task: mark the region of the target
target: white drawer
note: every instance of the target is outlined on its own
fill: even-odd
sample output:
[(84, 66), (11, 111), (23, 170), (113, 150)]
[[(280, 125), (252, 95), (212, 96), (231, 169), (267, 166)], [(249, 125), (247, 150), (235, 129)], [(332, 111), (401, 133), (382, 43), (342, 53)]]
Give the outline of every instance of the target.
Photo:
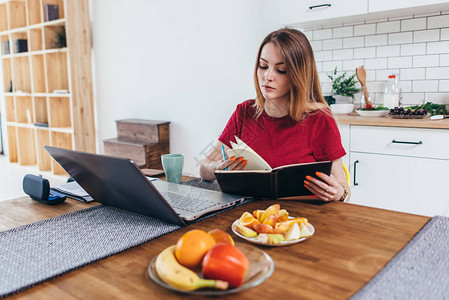
[(443, 159), (449, 159), (449, 130), (441, 129), (404, 128), (392, 127), (364, 126), (351, 126), (351, 144), (350, 146), (351, 152), (359, 152), (383, 154), (430, 158)]

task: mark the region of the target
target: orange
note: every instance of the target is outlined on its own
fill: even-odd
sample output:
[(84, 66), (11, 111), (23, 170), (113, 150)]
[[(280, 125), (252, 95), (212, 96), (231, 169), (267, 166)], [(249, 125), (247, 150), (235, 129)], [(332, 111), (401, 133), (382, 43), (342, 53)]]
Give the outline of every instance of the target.
[(240, 218), (238, 222), (239, 224), (248, 228), (253, 228), (254, 225), (260, 223), (252, 214), (248, 212), (244, 212)]
[(194, 268), (200, 265), (204, 256), (216, 243), (213, 237), (209, 234), (202, 230), (191, 230), (184, 234), (177, 242), (175, 250), (175, 255), (179, 263), (189, 268)]
[(220, 229), (214, 229), (208, 232), (214, 239), (216, 243), (224, 243), (229, 244), (233, 246), (235, 245), (233, 238), (226, 232)]
[(299, 225), (302, 223), (304, 223), (306, 226), (308, 223), (308, 219), (303, 217), (298, 217), (296, 218), (287, 220), (286, 222), (290, 223), (291, 224), (295, 222)]
[(260, 219), (263, 214), (265, 211), (266, 210), (256, 210), (253, 212), (253, 216), (257, 219)]

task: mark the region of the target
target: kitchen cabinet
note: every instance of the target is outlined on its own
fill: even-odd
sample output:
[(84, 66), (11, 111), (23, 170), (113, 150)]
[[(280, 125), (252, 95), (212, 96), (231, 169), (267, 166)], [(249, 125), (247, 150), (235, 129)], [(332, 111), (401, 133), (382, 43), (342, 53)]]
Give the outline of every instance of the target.
[[(391, 10), (398, 9), (410, 8), (422, 6), (433, 5), (443, 4), (447, 4), (447, 1), (429, 0), (398, 0), (394, 1), (380, 0), (375, 1), (369, 1), (368, 12), (371, 13)], [(426, 13), (423, 10), (422, 13)]]
[(350, 139), (350, 126), (348, 125), (338, 125), (338, 126), (340, 133), (342, 145), (345, 150), (347, 154), (342, 158), (343, 163), (349, 168), (350, 163), (349, 159)]
[(351, 203), (364, 205), (411, 213), (431, 216), (446, 214), (449, 206), (449, 196), (445, 192), (448, 181), (445, 174), (449, 167), (449, 154), (447, 150), (449, 145), (449, 129), (429, 129), (350, 125), (349, 168), (353, 179), (351, 183), (352, 192)]
[(436, 170), (449, 168), (449, 161), (378, 154), (355, 152), (351, 152), (350, 155), (352, 178), (353, 176), (351, 203), (410, 213), (431, 216), (444, 214), (449, 203), (448, 194), (444, 192), (448, 182), (447, 177), (437, 175)]
[(376, 1), (358, 0), (338, 1), (322, 1), (312, 0), (306, 1), (284, 0), (279, 2), (279, 13), (280, 23), (284, 25), (292, 25), (297, 26), (303, 29), (308, 29), (326, 26), (331, 26), (340, 25), (344, 23), (353, 23), (371, 21), (388, 18), (396, 18), (409, 17), (413, 15), (419, 15), (437, 13), (449, 10), (449, 2), (445, 2), (437, 0), (423, 0), (425, 1), (412, 0), (408, 1), (404, 0), (392, 1), (382, 0)]
[(368, 11), (368, 0), (349, 0), (345, 1), (323, 0), (311, 0), (305, 1), (285, 0), (279, 2), (280, 16), (280, 20), (282, 24), (291, 24), (293, 23), (314, 21), (341, 17), (345, 17), (353, 15), (366, 14)]

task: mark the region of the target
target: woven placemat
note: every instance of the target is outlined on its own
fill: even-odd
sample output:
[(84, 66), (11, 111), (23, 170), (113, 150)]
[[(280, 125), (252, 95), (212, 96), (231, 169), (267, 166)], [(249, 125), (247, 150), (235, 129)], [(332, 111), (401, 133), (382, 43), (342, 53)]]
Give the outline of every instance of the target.
[(352, 300), (367, 299), (371, 300), (376, 299), (449, 299), (449, 218), (440, 216), (436, 216), (431, 219), (403, 249), (371, 280), (351, 298)]
[(118, 253), (180, 228), (180, 226), (167, 223), (160, 220), (107, 206), (100, 205), (8, 230), (0, 233), (0, 297), (6, 296), (86, 265)]
[[(0, 298), (13, 294), (45, 281), (139, 245), (158, 237), (181, 228), (181, 226), (170, 224), (160, 220), (104, 205), (96, 206), (0, 232)], [(218, 185), (214, 182), (204, 182), (195, 178), (185, 184), (208, 189), (217, 190)], [(198, 221), (218, 214), (229, 209), (202, 216)]]

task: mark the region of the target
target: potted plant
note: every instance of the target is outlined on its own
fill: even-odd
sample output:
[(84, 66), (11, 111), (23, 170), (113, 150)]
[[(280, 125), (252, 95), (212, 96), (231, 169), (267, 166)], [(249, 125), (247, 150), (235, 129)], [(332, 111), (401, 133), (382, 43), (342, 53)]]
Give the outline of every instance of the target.
[(336, 66), (332, 74), (327, 76), (332, 80), (332, 96), (334, 96), (337, 104), (331, 104), (331, 108), (334, 113), (351, 113), (354, 107), (353, 101), (354, 99), (354, 94), (355, 94), (361, 91), (361, 89), (356, 87), (357, 82), (355, 79), (356, 73), (348, 77), (346, 72), (342, 73), (341, 75), (337, 76), (337, 68)]
[(346, 97), (350, 97), (350, 98), (354, 99), (354, 94), (355, 94), (361, 91), (361, 89), (357, 88), (356, 85), (357, 81), (353, 78), (355, 78), (356, 74), (354, 74), (351, 76), (347, 77), (345, 72), (339, 76), (337, 76), (337, 68), (336, 66), (332, 74), (327, 76), (331, 79), (332, 83), (332, 94), (335, 95)]

